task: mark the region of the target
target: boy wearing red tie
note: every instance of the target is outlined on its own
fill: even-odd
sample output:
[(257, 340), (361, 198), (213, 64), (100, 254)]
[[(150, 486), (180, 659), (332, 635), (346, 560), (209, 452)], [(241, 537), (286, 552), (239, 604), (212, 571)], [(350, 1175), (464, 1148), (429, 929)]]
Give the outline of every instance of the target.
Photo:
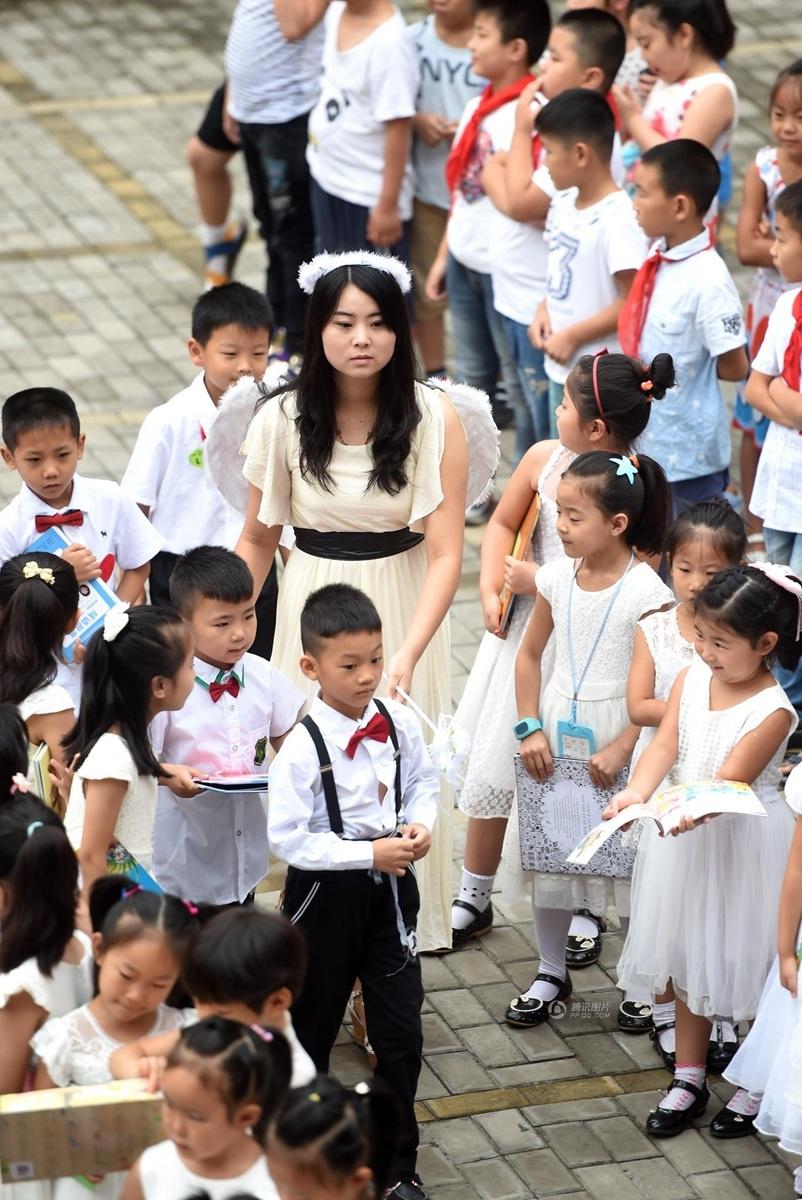
[(415, 717), (399, 703), (372, 699), (383, 678), (381, 619), (367, 595), (347, 585), (333, 584), (310, 595), (301, 614), (302, 670), (321, 687), (304, 720), (290, 733), (270, 769), (269, 835), (272, 851), (289, 864), (283, 909), (308, 939), (309, 963), (302, 993), (292, 1012), (299, 1038), (321, 1072), (328, 1070), (329, 1058), (354, 982), (361, 979), (370, 1038), (377, 1057), (376, 1073), (395, 1091), (401, 1105), (401, 1133), (396, 1184), (389, 1194), (404, 1200), (426, 1200), (416, 1170), (418, 1137), (414, 1100), (422, 1054), (421, 1004), (423, 996), (415, 933), (419, 899), (413, 864), (428, 852), (439, 797), (439, 777), (431, 762)]

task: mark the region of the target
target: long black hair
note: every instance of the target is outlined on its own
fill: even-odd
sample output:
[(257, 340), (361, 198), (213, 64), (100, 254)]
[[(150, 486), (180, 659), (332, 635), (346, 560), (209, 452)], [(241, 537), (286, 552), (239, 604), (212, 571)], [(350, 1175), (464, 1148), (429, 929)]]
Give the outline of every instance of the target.
[[(669, 509), (669, 492), (665, 473), (658, 463), (643, 454), (628, 460), (623, 456), (611, 456), (608, 451), (591, 451), (580, 455), (574, 460), (563, 475), (563, 479), (580, 481), (583, 489), (588, 491), (602, 512), (610, 517), (622, 512), (628, 516), (628, 524), (623, 536), (627, 545), (645, 554), (661, 554), (663, 547)], [(634, 469), (627, 472), (622, 470), (623, 462)]]
[(349, 1089), (327, 1076), (319, 1075), (304, 1087), (293, 1089), (288, 1093), (270, 1126), (267, 1145), (268, 1159), (281, 1147), (291, 1152), (298, 1167), (323, 1184), (329, 1183), (332, 1175), (338, 1182), (360, 1167), (367, 1166), (372, 1171), (375, 1196), (382, 1197), (391, 1182), (390, 1174), (396, 1150), (399, 1124), (398, 1105), (394, 1095), (378, 1080)]
[(329, 469), (335, 438), (336, 375), (323, 350), (322, 332), (334, 313), (343, 290), (351, 283), (374, 301), (386, 325), (397, 336), (392, 358), (382, 370), (378, 381), (379, 401), (371, 442), (373, 466), (367, 485), (395, 495), (407, 484), (406, 464), (411, 448), (413, 432), (422, 417), (415, 394), (416, 362), (407, 307), (399, 283), (388, 273), (365, 264), (336, 267), (317, 281), (309, 302), (304, 333), (303, 364), (294, 387), (298, 413), (296, 420), (300, 442), (300, 468), (303, 475), (312, 479), (323, 489), (331, 491), (332, 479)]
[(101, 630), (90, 641), (84, 665), (81, 705), (76, 724), (63, 743), (67, 762), (78, 754), (78, 767), (82, 764), (100, 737), (116, 724), (129, 749), (139, 774), (161, 777), (164, 773), (152, 750), (147, 731), (150, 720), (151, 684), (155, 677), (173, 678), (179, 670), (188, 652), (189, 636), (187, 628), (178, 615), (171, 610), (143, 604), (129, 610), (127, 624), (112, 641), (106, 641)]
[(0, 699), (18, 705), (33, 692), (51, 682), (55, 678), (67, 625), (78, 609), (78, 584), (73, 567), (54, 554), (29, 551), (6, 561), (0, 569)]
[(762, 636), (768, 632), (777, 633), (778, 642), (768, 660), (790, 670), (795, 669), (802, 653), (802, 642), (796, 638), (799, 613), (799, 602), (796, 597), (774, 582), (755, 566), (743, 565), (729, 567), (715, 575), (697, 596), (694, 605), (695, 613), (732, 630), (736, 635), (747, 639), (754, 648)]

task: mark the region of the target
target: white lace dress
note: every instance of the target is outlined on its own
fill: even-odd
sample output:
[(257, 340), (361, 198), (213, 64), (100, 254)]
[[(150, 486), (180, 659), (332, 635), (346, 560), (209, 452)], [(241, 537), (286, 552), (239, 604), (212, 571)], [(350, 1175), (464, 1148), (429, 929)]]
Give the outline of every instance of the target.
[(127, 786), (114, 829), (114, 837), (147, 871), (151, 871), (152, 855), (152, 840), (158, 788), (155, 777), (139, 775), (134, 760), (124, 739), (115, 733), (103, 733), (74, 775), (64, 822), (67, 834), (74, 847), (79, 848), (82, 840), (85, 811), (84, 783), (89, 780), (111, 779), (124, 781)]
[[(465, 780), (459, 799), (459, 809), (469, 817), (486, 818), (509, 818), (515, 794), (514, 756), (517, 751), (517, 742), (511, 730), (517, 718), (514, 678), (515, 659), (533, 608), (534, 596), (519, 595), (516, 600), (506, 639), (502, 640), (488, 632), (484, 634), (455, 716), (455, 724), (470, 735), (471, 749)], [(533, 559), (540, 565), (565, 556), (556, 530), (556, 488), (561, 476), (576, 456), (557, 442), (539, 477), (538, 486), (541, 508), (533, 539)], [(553, 655), (549, 653), (543, 669), (543, 678), (547, 676)]]
[[(678, 837), (659, 838), (653, 823), (645, 821), (636, 859), (632, 884), (632, 920), (618, 968), (619, 988), (663, 993), (669, 979), (692, 1012), (710, 1019), (747, 1020), (755, 1016), (762, 987), (775, 953), (779, 895), (793, 829), (793, 817), (777, 786), (786, 740), (752, 786), (767, 811), (766, 818), (720, 814), (709, 823)], [(696, 656), (687, 670), (680, 703), (678, 760), (669, 775), (671, 784), (715, 779), (736, 743), (779, 709), (789, 713), (788, 733), (796, 724), (796, 713), (784, 692), (776, 683), (728, 710), (710, 709), (711, 670)]]
[[(693, 659), (695, 653), (693, 644), (685, 639), (680, 631), (677, 617), (678, 605), (669, 610), (653, 613), (637, 624), (644, 636), (655, 668), (654, 699), (667, 702), (672, 687), (678, 675)], [(634, 750), (629, 772), (633, 772), (641, 755), (654, 738), (656, 727), (643, 727)]]
[[(124, 1045), (108, 1035), (92, 1012), (88, 1004), (84, 1004), (80, 1009), (48, 1021), (35, 1035), (30, 1045), (45, 1065), (54, 1083), (59, 1087), (88, 1085), (109, 1082), (112, 1077), (108, 1066), (110, 1055)], [(194, 1009), (181, 1010), (159, 1005), (152, 1028), (143, 1036), (152, 1037), (183, 1028), (196, 1022), (198, 1018)], [(117, 1200), (126, 1177), (125, 1171), (107, 1174), (92, 1190), (97, 1200)], [(56, 1180), (54, 1186), (54, 1200), (87, 1200), (86, 1185), (71, 1177)]]

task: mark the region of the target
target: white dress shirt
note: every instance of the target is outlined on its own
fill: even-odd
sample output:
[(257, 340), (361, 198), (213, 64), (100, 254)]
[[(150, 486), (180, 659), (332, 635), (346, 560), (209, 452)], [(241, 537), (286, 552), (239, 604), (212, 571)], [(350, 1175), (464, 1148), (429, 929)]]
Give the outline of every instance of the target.
[[(195, 658), (196, 685), (181, 711), (160, 713), (149, 727), (154, 751), (163, 761), (190, 766), (199, 775), (265, 773), (270, 739), (285, 735), (295, 722), (304, 700), (302, 693), (266, 661), (248, 652), (228, 673)], [(166, 786), (160, 786), (154, 828), (154, 874), (163, 890), (193, 901), (217, 904), (242, 902), (265, 875), (269, 863), (265, 793), (222, 793), (205, 791), (189, 799), (178, 799)], [(216, 703), (211, 698), (207, 684), (234, 673), (242, 685), (236, 698), (225, 692)]]
[[(768, 528), (796, 534), (802, 532), (802, 517), (799, 500), (799, 481), (802, 474), (802, 432), (797, 428), (788, 428), (772, 421), (769, 425), (759, 463), (750, 508), (757, 515), (761, 517)], [(756, 372), (775, 378), (782, 376), (786, 351), (796, 324), (792, 310), (800, 289), (796, 287), (780, 296), (770, 317), (764, 339), (751, 365)]]
[[(395, 795), (395, 757), (392, 743), (365, 737), (358, 745), (352, 759), (345, 752), (351, 736), (379, 712), (372, 700), (359, 722), (343, 715), (317, 698), (308, 711), (320, 730), (331, 760), (343, 826), (342, 838), (332, 831), (325, 802), (318, 756), (307, 729), (300, 724), (291, 732), (270, 768), (270, 806), (268, 817), (270, 843), (274, 853), (298, 869), (314, 871), (373, 868), (372, 840), (393, 834), (396, 828)], [(419, 823), (431, 830), (436, 818), (440, 784), (438, 773), (431, 761), (416, 718), (400, 703), (384, 700), (396, 728), (400, 753), (403, 814), (406, 823)], [(380, 783), (386, 788), (380, 801)]]

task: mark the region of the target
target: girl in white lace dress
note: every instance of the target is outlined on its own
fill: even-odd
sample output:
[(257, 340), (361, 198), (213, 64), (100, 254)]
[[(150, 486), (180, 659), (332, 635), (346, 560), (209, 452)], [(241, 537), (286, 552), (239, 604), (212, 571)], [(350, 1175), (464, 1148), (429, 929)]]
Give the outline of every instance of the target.
[(647, 1120), (647, 1131), (656, 1136), (674, 1136), (707, 1107), (706, 1060), (711, 1023), (722, 1016), (746, 1021), (755, 1015), (762, 986), (774, 954), (780, 885), (793, 829), (791, 813), (778, 792), (780, 760), (798, 717), (770, 671), (771, 660), (793, 670), (802, 651), (802, 586), (784, 567), (762, 564), (727, 568), (708, 583), (695, 600), (695, 640), (697, 656), (675, 682), (661, 726), (640, 761), (626, 789), (616, 796), (604, 816), (648, 799), (667, 776), (673, 784), (728, 778), (750, 783), (766, 809), (765, 818), (720, 815), (691, 832), (691, 821), (677, 838), (660, 838), (650, 821), (641, 836), (633, 876), (632, 921), (619, 965), (619, 984), (663, 992), (671, 980), (677, 999), (676, 1073), (670, 1090)]
[[(34, 1086), (44, 1088), (103, 1083), (112, 1079), (109, 1063), (110, 1054), (128, 1042), (178, 1029), (197, 1020), (196, 1011), (171, 1008), (164, 1003), (180, 974), (185, 954), (198, 925), (195, 907), (176, 898), (132, 886), (122, 877), (107, 876), (95, 882), (89, 899), (98, 969), (96, 996), (69, 1014), (51, 1018), (30, 1041), (39, 1062)], [(116, 1200), (126, 1175), (118, 1171), (93, 1182), (93, 1194), (101, 1200)], [(85, 1200), (87, 1184), (78, 1179), (64, 1178), (55, 1181), (54, 1200)]]
[[(609, 789), (616, 774), (628, 764), (638, 735), (627, 714), (626, 687), (637, 623), (645, 613), (664, 606), (673, 599), (670, 592), (650, 566), (635, 559), (633, 546), (648, 554), (658, 554), (663, 545), (668, 507), (668, 488), (663, 470), (652, 460), (593, 452), (579, 456), (563, 475), (557, 491), (558, 530), (567, 556), (540, 568), (536, 605), (516, 660), (516, 694), (522, 762), (532, 776), (544, 783), (554, 771), (553, 756), (588, 758), (592, 783)], [(513, 1025), (534, 1026), (548, 1019), (554, 999), (565, 1000), (571, 993), (565, 943), (574, 907), (583, 907), (601, 915), (615, 899), (623, 916), (628, 915), (628, 889), (625, 882), (598, 877), (534, 873), (534, 920), (540, 963), (538, 974), (527, 992), (511, 1001), (504, 1018)], [(553, 631), (556, 664), (541, 693), (541, 661)]]
[[(670, 356), (660, 355), (648, 366), (621, 354), (608, 354), (597, 360), (594, 386), (593, 357), (584, 355), (569, 375), (557, 417), (559, 441), (542, 442), (531, 448), (516, 468), (487, 527), (482, 544), (480, 590), (486, 629), (455, 717), (455, 724), (470, 734), (471, 752), (458, 806), (469, 818), (461, 888), (452, 908), (452, 936), (455, 949), (492, 926), (491, 895), (515, 796), (514, 756), (518, 746), (512, 730), (515, 720), (514, 661), (534, 604), (539, 566), (563, 557), (562, 544), (557, 534), (556, 493), (560, 478), (578, 454), (597, 449), (625, 455), (648, 424), (652, 401), (661, 399), (674, 380)], [(540, 497), (540, 512), (530, 551), (524, 561), (514, 560), (509, 553), (535, 493)], [(513, 613), (504, 638), (499, 633), (500, 591), (505, 584), (515, 595)], [(518, 854), (517, 823), (514, 818), (507, 834), (510, 842), (504, 856), (514, 860)], [(541, 667), (544, 680), (550, 672), (550, 654)]]
[(118, 604), (106, 614), (103, 630), (91, 639), (84, 664), (81, 707), (77, 722), (63, 745), (67, 762), (78, 756), (64, 823), (79, 858), (83, 894), (87, 897), (93, 881), (110, 870), (135, 873), (137, 864), (149, 872), (152, 858), (152, 837), (159, 778), (179, 797), (187, 798), (197, 793), (189, 768), (162, 764), (156, 759), (148, 735), (148, 725), (159, 712), (181, 709), (194, 686), (193, 644), (187, 626), (171, 611), (145, 605), (128, 610), (128, 604)]

